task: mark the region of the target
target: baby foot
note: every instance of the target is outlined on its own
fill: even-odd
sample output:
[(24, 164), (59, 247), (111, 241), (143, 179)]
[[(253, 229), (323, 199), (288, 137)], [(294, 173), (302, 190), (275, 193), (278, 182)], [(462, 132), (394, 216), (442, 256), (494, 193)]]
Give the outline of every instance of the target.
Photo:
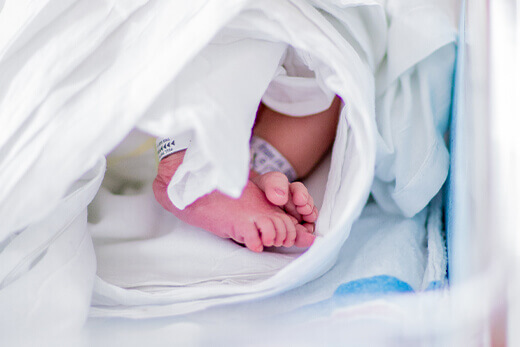
[(313, 201), (312, 197), (303, 183), (299, 182), (289, 183), (287, 178), (283, 173), (277, 172), (271, 172), (261, 175), (252, 172), (250, 176), (252, 181), (261, 189), (265, 192), (267, 199), (273, 204), (284, 208), (287, 213), (292, 216), (312, 234), (314, 231), (314, 223), (317, 219), (318, 215), (318, 210)]
[[(251, 251), (261, 252), (265, 246), (281, 246), (290, 247), (296, 245), (302, 247), (311, 246), (314, 237), (292, 217), (286, 213), (279, 207), (270, 203), (264, 192), (253, 182), (249, 181), (242, 194), (238, 199), (231, 198), (217, 191), (213, 192), (198, 199), (183, 210), (177, 209), (171, 202), (167, 194), (167, 187), (177, 167), (169, 162), (170, 156), (160, 162), (158, 174), (153, 184), (153, 188), (156, 199), (162, 206), (180, 219), (190, 224), (204, 229), (220, 237), (231, 238), (240, 243), (244, 243)], [(297, 233), (301, 240), (296, 243)], [(308, 235), (300, 236), (303, 232)]]
[(264, 191), (268, 200), (273, 204), (284, 208), (284, 210), (300, 222), (304, 221), (309, 223), (313, 223), (317, 220), (318, 214), (317, 208), (314, 204), (312, 197), (303, 183), (299, 182), (289, 183), (286, 176), (282, 173), (278, 172), (270, 172), (262, 175), (252, 174), (251, 181)]

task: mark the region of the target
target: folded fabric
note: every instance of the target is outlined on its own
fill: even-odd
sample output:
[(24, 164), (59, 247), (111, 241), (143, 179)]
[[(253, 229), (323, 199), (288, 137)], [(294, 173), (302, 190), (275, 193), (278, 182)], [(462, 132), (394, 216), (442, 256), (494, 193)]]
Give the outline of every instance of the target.
[[(285, 55), (274, 77), (262, 97), (262, 102), (269, 107), (283, 114), (294, 116), (305, 116), (319, 113), (329, 108), (334, 98), (334, 94), (316, 75), (308, 66), (312, 60), (308, 54), (304, 54), (295, 50), (289, 46), (286, 51)], [(308, 61), (307, 65), (304, 61)]]
[(313, 0), (312, 2), (366, 61), (374, 73), (376, 84), (377, 153), (375, 177), (372, 193), (378, 203), (387, 211), (400, 213), (409, 218), (422, 210), (441, 188), (447, 176), (449, 164), (447, 147), (443, 138), (448, 126), (451, 102), (459, 2), (450, 0), (432, 1), (428, 0), (372, 1), (367, 2), (331, 0)]
[[(431, 1), (423, 8), (410, 2), (269, 0), (259, 1), (203, 1), (176, 2), (144, 0), (70, 0), (61, 2), (22, 0), (5, 3), (0, 12), (0, 186), (0, 256), (8, 260), (0, 262), (0, 305), (13, 328), (29, 316), (40, 322), (54, 321), (43, 330), (61, 331), (80, 326), (86, 317), (92, 287), (95, 306), (91, 314), (131, 316), (180, 314), (219, 304), (265, 298), (298, 287), (318, 277), (331, 268), (372, 190), (377, 202), (389, 213), (395, 203), (399, 215), (423, 217), (421, 211), (442, 183), (445, 167), (441, 159), (431, 168), (432, 176), (422, 177), (423, 162), (446, 154), (440, 139), (444, 128), (449, 59), (437, 70), (435, 61), (452, 57), (450, 13)], [(149, 182), (153, 155), (144, 161), (124, 158), (125, 149), (110, 158), (110, 166), (124, 169), (107, 175), (104, 186), (89, 211), (90, 227), (84, 215), (104, 173), (104, 155), (112, 151), (135, 127), (152, 136), (167, 136), (190, 132), (194, 139), (185, 164), (175, 175), (180, 190), (172, 194), (183, 205), (214, 189), (237, 197), (247, 180), (248, 140), (257, 104), (275, 76), (288, 45), (301, 56), (321, 91), (331, 90), (344, 101), (326, 180), (320, 219), (317, 224), (318, 239), (303, 255), (264, 253), (251, 265), (252, 281), (230, 267), (225, 278), (212, 278), (211, 268), (198, 263), (198, 273), (182, 273), (182, 267), (172, 269), (151, 256), (164, 238), (178, 236), (162, 228), (161, 220), (169, 218), (151, 199), (139, 195)], [(123, 245), (136, 254), (146, 256), (147, 262), (138, 265), (116, 244), (110, 245), (111, 238), (125, 233), (122, 222), (134, 218), (124, 207), (140, 208), (143, 213), (135, 216), (134, 237)], [(417, 42), (430, 37), (410, 55), (398, 33), (407, 32)], [(205, 242), (213, 236), (185, 227), (185, 242)], [(417, 156), (407, 164), (403, 148), (421, 140)], [(86, 228), (96, 237), (96, 255), (92, 250)], [(220, 59), (207, 59), (217, 49), (228, 54)], [(213, 89), (201, 77), (226, 84)], [(242, 250), (226, 241), (225, 246), (237, 254)], [(374, 171), (384, 188), (373, 186)], [(229, 74), (227, 62), (235, 64), (236, 74)], [(21, 306), (14, 304), (26, 297), (35, 298)], [(100, 277), (92, 278), (97, 258)], [(120, 258), (132, 266), (109, 263)], [(145, 273), (151, 264), (157, 268), (157, 273)], [(133, 164), (136, 169), (137, 178), (127, 171)], [(415, 195), (408, 206), (401, 199)]]

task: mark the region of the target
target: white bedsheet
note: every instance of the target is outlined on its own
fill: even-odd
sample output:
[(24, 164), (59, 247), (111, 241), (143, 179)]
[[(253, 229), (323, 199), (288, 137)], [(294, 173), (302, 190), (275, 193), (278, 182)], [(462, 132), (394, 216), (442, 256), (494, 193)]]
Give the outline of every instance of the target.
[[(327, 186), (317, 230), (320, 235), (313, 248), (293, 262), (298, 253), (290, 255), (265, 252), (259, 255), (250, 254), (246, 249), (189, 227), (175, 220), (177, 225), (169, 225), (165, 238), (117, 244), (99, 245), (98, 257), (100, 278), (95, 284), (92, 315), (119, 315), (136, 317), (180, 314), (223, 303), (248, 300), (274, 294), (300, 285), (320, 275), (330, 267), (350, 229), (351, 224), (360, 212), (369, 193), (374, 159), (374, 113), (369, 107), (373, 93), (373, 78), (368, 67), (350, 45), (343, 45), (339, 51), (335, 44), (341, 37), (318, 13), (304, 4), (299, 8), (287, 3), (275, 3), (279, 10), (268, 13), (280, 16), (277, 21), (262, 15), (268, 9), (256, 4), (229, 23), (196, 58), (191, 61), (161, 96), (156, 106), (138, 125), (150, 133), (168, 131), (168, 122), (172, 124), (169, 136), (186, 131), (193, 131), (192, 141), (181, 166), (176, 173), (169, 187), (170, 198), (180, 208), (207, 192), (218, 189), (232, 196), (239, 195), (247, 177), (248, 167), (248, 142), (256, 108), (265, 90), (275, 74), (287, 45), (280, 42), (290, 42), (295, 49), (310, 52), (307, 63), (321, 81), (350, 103), (343, 109), (332, 156), (330, 172), (322, 187)], [(174, 261), (167, 258), (163, 267), (156, 266), (156, 279), (149, 272), (155, 266), (120, 267), (131, 262), (132, 254), (143, 255), (143, 262), (154, 265), (168, 249), (180, 256)], [(168, 264), (184, 262), (190, 264), (170, 269)], [(312, 11), (308, 16), (301, 16), (301, 10)], [(161, 244), (170, 246), (161, 251), (156, 246)], [(353, 185), (343, 185), (341, 181), (350, 181)], [(163, 217), (150, 217), (157, 222)], [(150, 194), (145, 204), (152, 202)], [(301, 31), (295, 41), (296, 30)], [(311, 47), (323, 49), (314, 52)]]
[[(175, 2), (147, 0), (88, 0), (49, 1), (19, 0), (5, 2), (0, 13), (0, 177), (0, 305), (4, 313), (0, 329), (7, 334), (25, 331), (24, 327), (38, 327), (47, 333), (79, 328), (86, 317), (93, 286), (97, 314), (138, 315), (145, 311), (138, 305), (157, 304), (145, 314), (179, 314), (217, 304), (270, 296), (298, 286), (324, 273), (334, 264), (339, 251), (371, 190), (374, 171), (384, 187), (372, 191), (383, 207), (395, 202), (404, 215), (414, 215), (435, 193), (430, 180), (423, 180), (421, 160), (408, 167), (400, 156), (401, 149), (422, 140), (427, 141), (421, 153), (437, 148), (441, 158), (445, 150), (439, 139), (445, 125), (444, 105), (437, 106), (437, 100), (446, 101), (446, 90), (427, 78), (417, 63), (454, 41), (455, 11), (438, 1), (313, 1), (319, 12), (306, 1), (203, 1)], [(252, 40), (283, 42), (312, 55), (311, 67), (329, 88), (342, 97), (346, 104), (342, 112), (317, 229), (320, 235), (311, 249), (286, 266), (287, 255), (260, 254), (277, 260), (253, 285), (241, 283), (226, 286), (172, 287), (160, 292), (154, 278), (141, 283), (111, 278), (118, 269), (105, 263), (112, 251), (126, 258), (126, 251), (99, 244), (95, 255), (86, 231), (85, 208), (96, 192), (104, 171), (104, 157), (136, 126), (153, 135), (170, 135), (176, 131), (196, 131), (204, 135), (189, 155), (202, 155), (205, 164), (215, 166), (215, 179), (203, 188), (209, 190), (216, 188), (236, 197), (244, 183), (247, 170), (247, 146), (240, 151), (248, 136), (242, 134), (213, 148), (209, 145), (215, 137), (207, 129), (234, 134), (232, 125), (222, 128), (223, 116), (216, 115), (209, 123), (200, 123), (196, 98), (187, 99), (178, 114), (169, 106), (169, 94), (183, 69), (224, 26)], [(94, 235), (107, 238), (117, 232), (117, 207), (104, 218), (100, 210)], [(399, 145), (389, 146), (402, 137), (402, 128), (393, 126), (399, 117), (418, 119), (419, 127), (413, 129)], [(144, 237), (141, 229), (127, 245), (131, 251), (153, 254), (153, 240), (146, 240), (141, 248), (135, 240)], [(421, 198), (406, 207), (392, 193), (393, 188)], [(433, 167), (435, 188), (441, 185), (447, 166)], [(101, 275), (112, 279), (113, 285), (93, 276), (97, 257), (103, 263)], [(430, 101), (431, 112), (424, 114), (425, 101), (415, 108), (416, 91)], [(150, 211), (147, 200), (127, 199), (123, 202)], [(232, 143), (239, 146), (235, 158), (226, 150)], [(100, 225), (111, 220), (114, 224), (105, 235)], [(153, 236), (173, 237), (158, 227)], [(403, 94), (403, 86), (421, 86)], [(264, 281), (273, 269), (284, 268)], [(445, 82), (449, 65), (441, 73)], [(162, 275), (173, 270), (162, 266)], [(381, 163), (389, 164), (389, 171), (382, 169)], [(157, 265), (151, 256), (147, 265)], [(103, 190), (97, 199), (103, 204)], [(243, 120), (243, 129), (252, 118)], [(72, 193), (78, 188), (84, 195)], [(56, 224), (46, 224), (50, 217)], [(420, 137), (423, 128), (428, 136)], [(152, 210), (151, 215), (164, 213)]]

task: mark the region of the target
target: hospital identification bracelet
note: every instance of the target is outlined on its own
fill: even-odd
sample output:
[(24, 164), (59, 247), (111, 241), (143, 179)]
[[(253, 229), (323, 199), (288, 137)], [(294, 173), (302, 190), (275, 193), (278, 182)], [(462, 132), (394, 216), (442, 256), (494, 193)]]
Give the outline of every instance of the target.
[(250, 143), (250, 168), (259, 174), (275, 171), (281, 172), (285, 174), (290, 182), (296, 181), (297, 177), (296, 171), (284, 156), (276, 150), (273, 146), (263, 139), (255, 136), (252, 136)]
[(157, 139), (156, 144), (159, 161), (168, 156), (174, 153), (184, 150), (188, 148), (191, 141), (191, 136), (183, 135), (185, 136), (178, 136), (174, 139), (168, 138), (161, 138)]

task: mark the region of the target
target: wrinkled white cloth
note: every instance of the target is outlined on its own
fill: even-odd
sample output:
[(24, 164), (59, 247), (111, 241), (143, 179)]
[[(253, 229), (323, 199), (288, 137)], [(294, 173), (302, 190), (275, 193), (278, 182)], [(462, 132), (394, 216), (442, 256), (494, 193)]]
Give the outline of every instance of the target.
[[(183, 70), (222, 28), (241, 29), (241, 36), (267, 44), (288, 43), (301, 51), (315, 51), (315, 68), (329, 88), (352, 102), (345, 111), (340, 125), (333, 153), (333, 167), (329, 174), (320, 230), (331, 237), (319, 239), (313, 248), (272, 277), (254, 284), (194, 288), (175, 288), (163, 295), (148, 291), (126, 289), (119, 287), (101, 288), (98, 281), (94, 289), (96, 298), (106, 298), (104, 305), (114, 305), (180, 301), (192, 311), (213, 304), (271, 295), (297, 286), (325, 272), (334, 262), (335, 255), (348, 235), (349, 226), (358, 216), (369, 193), (375, 158), (373, 95), (373, 78), (362, 59), (310, 5), (302, 1), (222, 2), (191, 1), (187, 3), (138, 0), (125, 2), (102, 0), (34, 3), (29, 1), (6, 2), (0, 13), (0, 73), (3, 82), (0, 87), (0, 168), (0, 218), (2, 222), (1, 241), (15, 248), (22, 260), (32, 256), (34, 264), (45, 264), (50, 246), (54, 246), (57, 253), (70, 251), (70, 244), (50, 243), (32, 249), (27, 242), (16, 244), (8, 241), (17, 233), (30, 237), (25, 228), (38, 225), (60, 205), (68, 188), (137, 125), (144, 131), (158, 136), (186, 130), (212, 132), (209, 136), (197, 136), (207, 165), (217, 163), (215, 186), (207, 185), (207, 189), (217, 188), (230, 195), (237, 195), (245, 182), (248, 162), (247, 135), (238, 135), (228, 115), (214, 119), (202, 119), (196, 111), (203, 94), (193, 95), (183, 112), (171, 117), (178, 109), (170, 109), (172, 87)], [(70, 272), (70, 281), (79, 287), (63, 286), (63, 281), (52, 275), (53, 267), (46, 267), (49, 291), (34, 291), (40, 301), (54, 303), (55, 312), (89, 300), (93, 283), (89, 276), (96, 263), (93, 251), (84, 253), (76, 272)], [(71, 323), (85, 320), (86, 307), (82, 310), (75, 310), (73, 315), (55, 315), (54, 330), (61, 331)], [(16, 262), (6, 266), (4, 274), (20, 268), (20, 279), (30, 274)], [(48, 307), (33, 307), (33, 314), (48, 318)], [(18, 280), (1, 289), (17, 292), (23, 282)], [(5, 316), (17, 309), (7, 301), (2, 300)], [(235, 152), (235, 141), (244, 141), (243, 153)], [(61, 229), (50, 227), (47, 232), (57, 235)], [(213, 299), (200, 302), (200, 293)], [(62, 213), (59, 218), (66, 220), (71, 213)], [(353, 186), (341, 185), (341, 180), (348, 180)], [(260, 76), (268, 85), (270, 76)], [(178, 306), (171, 314), (183, 311)], [(91, 184), (89, 194), (97, 191)]]
[(263, 94), (276, 73), (287, 44), (251, 38), (242, 33), (240, 27), (227, 29), (219, 33), (183, 70), (168, 89), (163, 93), (164, 97), (159, 101), (162, 108), (153, 110), (153, 116), (158, 118), (167, 113), (175, 122), (175, 131), (169, 137), (174, 138), (191, 133), (191, 142), (186, 152), (183, 162), (174, 175), (168, 187), (168, 195), (175, 206), (181, 209), (195, 201), (199, 197), (217, 189), (234, 197), (239, 197), (248, 177), (249, 163), (249, 141), (256, 114), (256, 110)]
[[(214, 236), (204, 231), (184, 224), (163, 210), (154, 208), (154, 199), (150, 190), (144, 187), (135, 192), (130, 183), (125, 196), (116, 195), (103, 186), (90, 208), (91, 227), (98, 263), (98, 276), (94, 300), (96, 304), (90, 313), (94, 317), (119, 317), (136, 318), (166, 316), (197, 311), (203, 307), (210, 307), (223, 299), (211, 299), (210, 293), (219, 287), (224, 288), (264, 281), (295, 260), (303, 250), (270, 250), (263, 254), (256, 254), (232, 242)], [(273, 316), (289, 312), (318, 301), (327, 301), (340, 284), (381, 275), (393, 277), (402, 281), (418, 292), (424, 290), (433, 282), (442, 282), (446, 273), (445, 247), (442, 241), (441, 207), (437, 198), (437, 204), (430, 206), (412, 218), (407, 218), (398, 213), (385, 212), (375, 201), (367, 204), (358, 220), (354, 223), (351, 234), (344, 244), (332, 270), (313, 282), (283, 294), (241, 307), (236, 305), (226, 309), (218, 308), (211, 311), (215, 315), (222, 314), (230, 320), (245, 314), (252, 316), (267, 312)], [(322, 204), (324, 183), (331, 162), (327, 159), (305, 182), (318, 206)], [(176, 301), (167, 293), (176, 287)], [(114, 297), (120, 302), (124, 294), (124, 305), (114, 305)], [(186, 297), (195, 294), (199, 301), (188, 301)], [(148, 298), (140, 292), (154, 293), (154, 299)], [(125, 217), (126, 211), (134, 211), (131, 218)], [(107, 175), (114, 175), (113, 170), (109, 169)], [(178, 288), (189, 288), (185, 292)], [(148, 228), (154, 224), (160, 227)]]
[[(371, 97), (374, 93), (373, 78), (369, 69), (350, 45), (335, 46), (341, 38), (317, 11), (302, 2), (297, 8), (287, 3), (276, 3), (277, 11), (256, 4), (230, 22), (183, 70), (158, 101), (158, 105), (140, 123), (140, 129), (168, 131), (166, 126), (153, 128), (154, 122), (175, 122), (173, 137), (186, 131), (193, 131), (191, 144), (168, 189), (169, 196), (179, 208), (215, 188), (238, 197), (247, 177), (248, 163), (248, 143), (256, 108), (283, 59), (289, 42), (296, 51), (312, 52), (312, 48), (322, 48), (308, 57), (308, 67), (322, 83), (351, 103), (342, 113), (327, 180), (323, 206), (317, 228), (321, 235), (311, 249), (293, 261), (300, 252), (288, 255), (267, 253), (259, 255), (250, 254), (241, 247), (202, 232), (198, 233), (184, 224), (170, 225), (169, 243), (176, 254), (180, 255), (190, 267), (170, 269), (167, 264), (184, 262), (178, 259), (157, 267), (156, 278), (148, 270), (159, 260), (152, 256), (161, 242), (154, 237), (138, 242), (121, 241), (121, 247), (108, 236), (109, 243), (95, 236), (100, 278), (95, 285), (92, 314), (131, 316), (177, 314), (198, 310), (212, 305), (253, 299), (292, 288), (320, 275), (330, 267), (350, 229), (350, 225), (361, 211), (370, 189), (375, 151), (373, 135), (375, 128)], [(125, 255), (140, 253), (144, 263), (133, 271), (117, 271), (131, 261)], [(92, 224), (96, 235), (111, 235), (107, 225)], [(276, 21), (262, 17), (264, 12), (280, 15)], [(352, 182), (353, 186), (343, 185), (342, 181)], [(301, 11), (311, 11), (305, 16), (301, 17)], [(146, 304), (159, 305), (151, 310)], [(194, 249), (195, 243), (201, 243), (200, 248)], [(150, 218), (161, 222), (161, 217)], [(344, 81), (356, 81), (350, 85)]]
[(350, 42), (355, 41), (354, 47), (370, 66), (376, 79), (377, 154), (375, 175), (372, 193), (376, 200), (386, 211), (410, 217), (422, 210), (439, 190), (446, 179), (449, 165), (448, 152), (443, 136), (447, 130), (451, 101), (459, 2), (450, 0), (431, 1), (419, 0), (366, 1), (362, 7), (358, 1), (327, 0), (312, 0), (313, 4), (319, 8), (344, 38)]
[[(444, 152), (437, 135), (443, 131), (443, 107), (434, 100), (445, 100), (446, 87), (429, 78), (436, 75), (422, 70), (433, 64), (418, 64), (454, 41), (454, 13), (438, 1), (312, 1), (294, 0), (173, 2), (148, 0), (86, 0), (46, 1), (22, 0), (4, 2), (0, 12), (0, 182), (0, 306), (9, 324), (0, 324), (2, 332), (26, 331), (35, 322), (51, 323), (40, 330), (56, 332), (78, 328), (86, 318), (92, 290), (99, 315), (179, 314), (222, 303), (244, 301), (274, 295), (303, 284), (329, 270), (372, 189), (377, 201), (395, 203), (404, 215), (413, 215), (433, 196), (421, 174), (420, 154), (408, 167), (400, 151), (409, 144), (424, 140), (421, 152), (439, 148), (435, 153)], [(198, 194), (216, 189), (233, 196), (238, 196), (247, 178), (248, 152), (246, 129), (251, 128), (256, 105), (276, 73), (287, 44), (311, 57), (306, 66), (317, 75), (317, 83), (339, 95), (345, 103), (340, 119), (318, 225), (319, 236), (312, 248), (291, 263), (277, 262), (275, 275), (270, 267), (252, 283), (236, 282), (209, 283), (199, 280), (199, 286), (163, 286), (159, 283), (123, 283), (132, 274), (112, 272), (103, 249), (111, 240), (98, 236), (95, 255), (87, 235), (86, 207), (97, 191), (104, 169), (104, 157), (135, 127), (155, 136), (166, 136), (181, 132), (193, 132), (195, 140), (186, 157), (200, 164), (179, 170), (179, 179), (187, 186), (196, 182), (186, 177), (210, 172), (212, 178), (199, 188)], [(218, 45), (245, 45), (229, 58), (255, 58), (264, 51), (272, 73), (257, 75), (239, 64), (236, 71), (248, 71), (237, 78), (236, 85), (249, 87), (232, 108), (217, 96), (229, 89), (206, 90), (190, 78), (190, 73), (209, 73), (208, 78), (216, 77), (225, 60), (204, 61), (204, 52)], [(100, 225), (120, 214), (130, 219), (129, 210), (119, 209), (133, 200), (121, 194), (120, 203), (90, 213), (92, 225)], [(410, 129), (408, 140), (399, 141), (403, 128), (395, 127), (397, 117), (419, 119), (417, 131)], [(126, 185), (118, 187), (120, 179), (134, 180), (136, 192), (143, 187), (143, 179), (122, 176), (107, 177), (106, 184), (125, 194)], [(410, 207), (397, 199), (401, 190), (421, 195)], [(161, 233), (160, 218), (145, 226), (150, 233)], [(434, 183), (440, 186), (445, 167), (435, 167)], [(385, 189), (373, 188), (374, 168)], [(178, 194), (185, 202), (197, 198), (187, 190)], [(139, 238), (125, 244), (139, 254)], [(190, 64), (207, 64), (204, 70), (190, 71)], [(99, 274), (112, 282), (93, 276), (97, 255)], [(143, 251), (149, 252), (153, 240), (143, 240)], [(126, 160), (113, 164), (128, 168)], [(387, 172), (380, 162), (395, 168)], [(427, 136), (420, 137), (422, 129), (428, 129)], [(116, 223), (108, 231), (118, 231)], [(193, 87), (193, 93), (180, 93)], [(434, 109), (423, 114), (423, 107)]]
[(270, 83), (262, 98), (262, 102), (272, 109), (289, 116), (306, 116), (319, 113), (329, 108), (334, 98), (335, 94), (316, 75), (308, 66), (312, 61), (308, 53), (300, 52), (289, 46), (287, 49), (283, 58), (283, 64), (279, 66), (275, 76)]
[[(276, 36), (270, 37), (266, 34), (259, 38), (251, 38), (246, 30), (250, 24), (236, 19), (227, 25), (181, 72), (171, 87), (170, 93), (165, 93), (164, 108), (158, 112), (170, 112), (172, 118), (179, 120), (176, 132), (171, 134), (171, 138), (191, 137), (192, 141), (181, 164), (168, 186), (168, 197), (177, 208), (183, 209), (201, 196), (217, 189), (225, 192), (234, 197), (240, 196), (249, 168), (244, 166), (244, 159), (249, 157), (249, 139), (260, 100), (276, 111), (293, 116), (305, 116), (315, 114), (329, 108), (335, 95), (319, 73), (319, 62), (308, 53), (295, 50), (286, 43), (276, 42)], [(220, 140), (223, 136), (227, 138), (225, 142)]]

